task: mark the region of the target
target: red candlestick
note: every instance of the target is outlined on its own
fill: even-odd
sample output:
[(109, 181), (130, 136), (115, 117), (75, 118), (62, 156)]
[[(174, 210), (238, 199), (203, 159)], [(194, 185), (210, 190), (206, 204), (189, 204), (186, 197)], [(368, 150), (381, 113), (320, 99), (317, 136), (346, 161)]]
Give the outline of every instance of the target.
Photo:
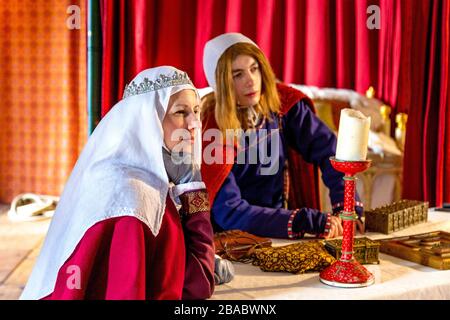
[(359, 161), (346, 161), (338, 160), (333, 157), (329, 160), (336, 170), (344, 173), (344, 209), (341, 213), (340, 216), (343, 221), (343, 227), (342, 252), (340, 259), (325, 269), (320, 274), (320, 281), (328, 285), (339, 287), (362, 287), (370, 285), (374, 283), (374, 277), (367, 269), (354, 259), (353, 254), (354, 226), (354, 222), (357, 218), (354, 208), (355, 202), (355, 174), (366, 170), (370, 166), (371, 160)]

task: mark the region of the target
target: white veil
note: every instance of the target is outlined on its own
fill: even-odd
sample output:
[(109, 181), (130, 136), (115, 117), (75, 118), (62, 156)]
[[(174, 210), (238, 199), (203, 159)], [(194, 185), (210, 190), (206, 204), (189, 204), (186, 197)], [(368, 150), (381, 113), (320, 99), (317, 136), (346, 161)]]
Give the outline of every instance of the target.
[(165, 209), (165, 203), (169, 187), (169, 183), (162, 156), (163, 134), (162, 123), (171, 95), (184, 89), (196, 90), (186, 73), (169, 66), (165, 66), (145, 70), (138, 74), (126, 88), (123, 99), (117, 103), (101, 121), (88, 140), (66, 184), (57, 207), (44, 243), (27, 284), (20, 299), (40, 299), (53, 292), (59, 269), (70, 256), (87, 230), (99, 221), (118, 216), (134, 216), (146, 224), (154, 235), (158, 235)]

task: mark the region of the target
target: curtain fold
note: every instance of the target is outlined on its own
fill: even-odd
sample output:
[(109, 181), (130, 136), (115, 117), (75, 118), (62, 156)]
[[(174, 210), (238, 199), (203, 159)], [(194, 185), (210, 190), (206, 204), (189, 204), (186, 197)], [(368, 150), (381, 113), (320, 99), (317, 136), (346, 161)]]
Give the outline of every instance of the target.
[[(205, 87), (207, 83), (203, 72), (202, 59), (204, 43), (213, 37), (225, 32), (241, 32), (253, 39), (267, 55), (278, 78), (285, 82), (319, 86), (353, 89), (364, 94), (370, 85), (375, 88), (376, 96), (393, 107), (392, 122), (399, 111), (409, 114), (405, 159), (404, 184), (404, 197), (431, 201), (432, 206), (450, 199), (448, 141), (448, 57), (448, 14), (449, 0), (354, 0), (283, 0), (199, 0), (186, 2), (181, 0), (155, 1), (112, 1), (100, 0), (103, 30), (102, 117), (120, 99), (125, 84), (138, 72), (148, 67), (170, 64), (187, 71), (197, 87)], [(369, 29), (366, 22), (373, 12), (366, 9), (374, 4), (379, 9), (380, 29)], [(441, 69), (440, 65), (447, 66), (446, 70)]]
[[(450, 112), (449, 108), (450, 104), (450, 38), (450, 1), (445, 1), (443, 7), (442, 15), (443, 13), (442, 44), (443, 44), (442, 55), (443, 59), (442, 64), (442, 78), (441, 100), (442, 114), (440, 119), (441, 121), (439, 125), (444, 128), (444, 134), (440, 134), (439, 137), (438, 145), (442, 147), (438, 159), (438, 163), (440, 163), (439, 170), (443, 170), (443, 174), (438, 173), (438, 185), (442, 188), (442, 192), (438, 192), (438, 197), (442, 196), (442, 202), (450, 203), (450, 182), (449, 184), (450, 176)], [(439, 198), (436, 203), (440, 203)]]
[[(405, 81), (399, 88), (398, 107), (405, 111), (409, 114), (405, 151), (404, 168), (404, 189), (403, 196), (407, 198), (427, 200), (433, 206), (440, 206), (444, 201), (449, 202), (450, 198), (449, 186), (450, 176), (446, 166), (450, 152), (448, 136), (450, 122), (449, 117), (448, 85), (449, 77), (449, 1), (412, 2), (406, 1), (404, 5), (405, 13), (412, 17), (408, 28), (411, 32), (405, 36), (406, 46), (409, 50), (402, 51), (402, 63), (400, 67), (400, 78)], [(402, 94), (409, 91), (410, 95)]]

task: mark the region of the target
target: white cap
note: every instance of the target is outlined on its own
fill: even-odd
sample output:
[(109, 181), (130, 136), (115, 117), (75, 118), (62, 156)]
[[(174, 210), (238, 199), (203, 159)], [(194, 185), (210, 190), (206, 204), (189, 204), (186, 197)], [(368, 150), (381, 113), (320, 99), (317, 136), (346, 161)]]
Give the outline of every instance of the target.
[(227, 33), (216, 37), (212, 39), (207, 42), (204, 49), (203, 60), (203, 66), (206, 77), (209, 85), (215, 90), (216, 88), (215, 73), (218, 61), (222, 55), (228, 48), (237, 43), (249, 43), (254, 45), (258, 47), (252, 40), (245, 36), (240, 33)]

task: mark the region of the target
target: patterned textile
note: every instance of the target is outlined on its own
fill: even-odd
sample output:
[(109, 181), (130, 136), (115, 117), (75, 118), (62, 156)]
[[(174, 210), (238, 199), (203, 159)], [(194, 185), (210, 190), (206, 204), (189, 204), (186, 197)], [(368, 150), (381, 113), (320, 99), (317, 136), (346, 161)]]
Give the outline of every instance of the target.
[[(0, 83), (0, 180), (0, 202), (10, 202), (18, 193), (29, 192), (41, 194), (59, 195), (86, 139), (85, 46), (85, 16), (84, 11), (85, 1), (76, 0), (72, 1), (51, 0), (21, 1), (8, 0), (0, 2)], [(71, 16), (80, 12), (80, 29), (69, 29), (67, 24)]]
[(253, 265), (259, 266), (261, 270), (275, 272), (287, 272), (300, 274), (309, 271), (319, 272), (337, 260), (328, 253), (323, 245), (317, 241), (307, 241), (284, 246), (256, 249), (253, 255)]
[(204, 212), (210, 212), (210, 205), (208, 197), (208, 193), (204, 190), (198, 190), (186, 192), (180, 195), (180, 200), (182, 205), (182, 209), (180, 213), (187, 215)]

